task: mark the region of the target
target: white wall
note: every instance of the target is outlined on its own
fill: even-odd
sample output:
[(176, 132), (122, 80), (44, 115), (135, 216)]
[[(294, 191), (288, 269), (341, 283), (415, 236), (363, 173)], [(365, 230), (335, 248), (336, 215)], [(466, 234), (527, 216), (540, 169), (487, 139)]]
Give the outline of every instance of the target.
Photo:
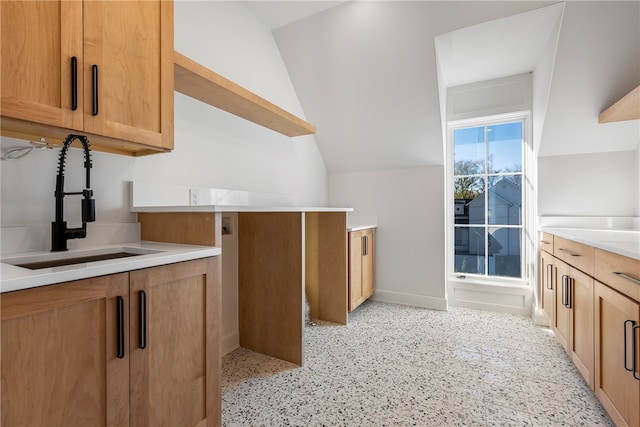
[(444, 171), (442, 166), (350, 173), (331, 174), (329, 178), (330, 206), (348, 206), (354, 208), (353, 216), (378, 216), (378, 226), (376, 233), (376, 291), (373, 299), (446, 310), (444, 242), (444, 207), (443, 203)]
[(640, 126), (637, 120), (604, 124), (598, 124), (597, 115), (640, 83), (640, 3), (636, 2), (566, 2), (551, 83), (551, 89), (539, 149), (539, 186), (538, 209), (540, 215), (605, 216), (640, 216), (640, 177), (638, 155), (640, 140)]
[(539, 200), (538, 211), (540, 216), (637, 216), (639, 182), (637, 168), (637, 150), (628, 151), (545, 157), (538, 158), (538, 172)]

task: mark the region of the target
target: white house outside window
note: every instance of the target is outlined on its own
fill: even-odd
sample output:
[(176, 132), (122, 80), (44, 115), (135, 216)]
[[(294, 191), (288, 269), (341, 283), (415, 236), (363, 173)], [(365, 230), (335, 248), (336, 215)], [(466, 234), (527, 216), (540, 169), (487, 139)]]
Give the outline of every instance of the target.
[(454, 247), (454, 273), (459, 274), (523, 279), (523, 221), (523, 181), (523, 136), (524, 120), (458, 127), (453, 128), (453, 149)]

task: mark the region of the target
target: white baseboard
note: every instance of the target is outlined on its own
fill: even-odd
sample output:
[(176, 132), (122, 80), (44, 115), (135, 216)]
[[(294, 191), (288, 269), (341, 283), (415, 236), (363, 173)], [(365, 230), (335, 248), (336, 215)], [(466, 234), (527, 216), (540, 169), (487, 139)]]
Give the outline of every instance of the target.
[(230, 335), (223, 337), (221, 343), (221, 356), (224, 356), (230, 353), (236, 349), (240, 347), (239, 342), (239, 332), (237, 331)]
[(515, 314), (532, 317), (532, 303), (533, 293), (530, 288), (522, 287), (511, 287), (464, 283), (456, 282), (449, 282), (448, 294), (450, 305), (455, 306), (483, 310)]
[(535, 324), (543, 326), (551, 326), (551, 321), (544, 311), (538, 307), (537, 307), (533, 310), (532, 317), (533, 319)]
[(446, 298), (442, 298), (419, 295), (397, 292), (381, 290), (376, 290), (371, 299), (375, 301), (398, 304), (420, 307), (430, 309), (447, 311), (448, 306)]

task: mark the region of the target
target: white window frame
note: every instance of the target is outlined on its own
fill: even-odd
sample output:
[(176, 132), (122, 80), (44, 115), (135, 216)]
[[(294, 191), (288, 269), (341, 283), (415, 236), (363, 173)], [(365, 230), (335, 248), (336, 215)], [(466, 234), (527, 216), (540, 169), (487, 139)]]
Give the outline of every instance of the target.
[[(530, 149), (532, 145), (531, 124), (531, 113), (527, 111), (516, 112), (447, 122), (446, 163), (445, 167), (446, 175), (446, 227), (447, 271), (448, 281), (463, 281), (470, 284), (516, 287), (531, 287), (533, 273), (530, 268), (531, 262), (531, 255), (529, 246), (527, 242), (527, 236), (533, 233), (530, 203), (535, 203), (529, 183), (530, 177), (529, 166), (532, 160), (533, 154)], [(455, 236), (454, 175), (454, 129), (487, 126), (508, 123), (522, 120), (522, 136), (523, 140), (522, 159), (522, 212), (521, 253), (521, 278), (494, 276), (483, 274), (456, 273), (454, 270), (455, 266)], [(485, 219), (488, 207), (488, 203), (485, 203)], [(489, 223), (486, 227), (492, 227)], [(494, 226), (501, 227), (497, 224)]]

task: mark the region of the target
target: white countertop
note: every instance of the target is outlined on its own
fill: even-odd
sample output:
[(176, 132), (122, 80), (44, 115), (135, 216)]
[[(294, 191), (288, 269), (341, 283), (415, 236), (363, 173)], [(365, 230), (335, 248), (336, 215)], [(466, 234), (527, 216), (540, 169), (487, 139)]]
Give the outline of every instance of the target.
[(357, 224), (359, 225), (349, 226), (347, 227), (347, 231), (351, 232), (352, 231), (356, 231), (374, 228), (377, 228), (377, 225), (373, 224)]
[(573, 228), (559, 228), (543, 227), (541, 231), (578, 242), (607, 251), (635, 259), (640, 260), (640, 231), (636, 230), (614, 230), (610, 229), (604, 230)]
[(146, 206), (142, 207), (138, 206), (131, 207), (130, 212), (352, 212), (353, 208), (312, 207), (286, 207), (258, 206), (244, 206), (222, 205), (186, 205), (184, 206)]
[(5, 262), (17, 263), (38, 262), (52, 256), (52, 252), (35, 252), (3, 256), (0, 265), (0, 289), (2, 293), (12, 291), (94, 277), (141, 269), (179, 262), (221, 255), (220, 247), (173, 244), (150, 242), (136, 242), (130, 243), (98, 246), (86, 249), (55, 253), (61, 257), (68, 258), (121, 251), (137, 253), (143, 253), (136, 256), (33, 270), (13, 265)]

